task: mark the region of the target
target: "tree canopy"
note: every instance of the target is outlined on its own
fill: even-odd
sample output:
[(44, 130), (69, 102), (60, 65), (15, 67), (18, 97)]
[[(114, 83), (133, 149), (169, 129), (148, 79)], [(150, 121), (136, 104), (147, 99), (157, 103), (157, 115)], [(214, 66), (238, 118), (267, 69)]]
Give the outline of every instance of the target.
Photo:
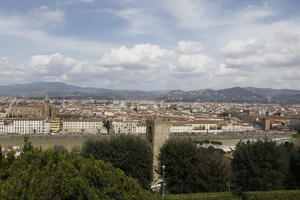
[(145, 190), (132, 178), (127, 176), (119, 169), (114, 168), (112, 165), (100, 160), (96, 160), (92, 158), (83, 158), (78, 156), (74, 156), (63, 150), (51, 150), (43, 151), (39, 149), (29, 149), (12, 161), (7, 158), (1, 157), (0, 174), (0, 199), (13, 200), (81, 200), (85, 199), (92, 200), (98, 200), (102, 199), (113, 200), (130, 200), (134, 199), (138, 200), (143, 199), (147, 200), (156, 199), (153, 194)]
[(114, 136), (109, 139), (91, 140), (86, 140), (82, 149), (82, 155), (85, 157), (92, 157), (98, 160), (103, 160), (110, 163), (115, 167), (119, 168), (124, 171), (127, 175), (137, 179), (140, 184), (145, 188), (149, 188), (150, 183), (152, 179), (152, 153), (150, 148), (147, 144), (146, 141), (136, 136), (122, 135), (118, 136)]
[(252, 191), (275, 190), (284, 188), (284, 184), (286, 177), (288, 173), (289, 157), (283, 147), (276, 144), (275, 142), (267, 140), (262, 141), (258, 141), (254, 142), (247, 141), (246, 143), (242, 142), (237, 145), (237, 148), (234, 152), (234, 158), (232, 162), (232, 169), (235, 176), (235, 184), (237, 189), (243, 191)]
[(207, 192), (226, 191), (226, 184), (229, 178), (229, 168), (225, 165), (221, 152), (211, 147), (207, 148), (197, 147), (197, 144), (193, 141), (189, 139), (171, 139), (162, 147), (159, 159), (161, 164), (166, 166), (165, 174), (166, 186), (167, 190), (171, 193), (186, 193)]

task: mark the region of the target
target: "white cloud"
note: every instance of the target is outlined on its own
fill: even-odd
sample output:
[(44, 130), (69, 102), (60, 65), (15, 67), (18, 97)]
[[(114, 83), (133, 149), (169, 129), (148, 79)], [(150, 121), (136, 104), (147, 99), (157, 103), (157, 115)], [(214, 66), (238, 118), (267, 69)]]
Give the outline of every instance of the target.
[(232, 41), (228, 43), (226, 47), (221, 50), (225, 57), (225, 64), (230, 67), (250, 68), (249, 69), (257, 67), (264, 68), (271, 68), (296, 66), (300, 66), (300, 33), (296, 34), (279, 32), (275, 34), (272, 38), (267, 39), (256, 39), (244, 40)]
[(141, 45), (137, 45), (132, 48), (127, 48), (123, 46), (118, 49), (112, 49), (109, 53), (104, 55), (99, 62), (100, 65), (115, 66), (121, 66), (127, 68), (134, 68), (142, 66), (145, 68), (152, 67), (158, 67), (165, 58), (167, 55), (168, 51), (160, 48), (159, 46), (148, 44), (139, 44)]
[(177, 22), (176, 24), (185, 29), (200, 30), (211, 27), (224, 26), (230, 26), (242, 24), (247, 23), (251, 23), (263, 20), (267, 18), (275, 15), (275, 11), (270, 8), (268, 4), (260, 5), (249, 5), (245, 7), (240, 9), (240, 11), (232, 12), (234, 11), (225, 8), (230, 3), (227, 1), (222, 1), (200, 0), (196, 1), (192, 0), (163, 0), (162, 5), (165, 11), (171, 15)]
[(61, 2), (58, 3), (63, 3), (69, 5), (81, 3), (92, 3), (96, 1), (94, 0), (64, 0)]
[[(196, 42), (194, 43), (181, 41), (175, 49), (164, 49), (156, 45), (146, 44), (140, 44), (130, 48), (124, 46), (116, 49), (112, 49), (97, 60), (79, 60), (64, 56), (58, 53), (47, 55), (35, 55), (30, 57), (25, 63), (18, 66), (24, 74), (23, 77), (23, 83), (27, 80), (36, 81), (42, 80), (49, 81), (62, 81), (75, 84), (79, 84), (87, 86), (94, 86), (123, 89), (155, 89), (180, 88), (184, 87), (178, 79), (182, 76), (192, 81), (198, 76), (209, 74), (212, 69), (216, 69), (215, 62), (212, 58), (203, 54), (192, 51), (190, 53), (178, 51), (180, 44), (201, 44)], [(7, 62), (4, 58), (1, 63)], [(95, 84), (99, 82), (99, 86)]]
[(30, 23), (30, 25), (37, 26), (37, 27), (44, 26), (50, 27), (52, 28), (56, 26), (57, 25), (63, 24), (65, 21), (65, 12), (61, 10), (57, 9), (55, 10), (51, 10), (48, 6), (44, 5), (39, 7), (31, 9), (28, 13), (28, 16), (25, 16)]
[(186, 54), (193, 54), (200, 53), (202, 51), (203, 47), (203, 46), (202, 42), (190, 41), (180, 41), (178, 44), (178, 50), (183, 53)]
[[(297, 37), (290, 34), (280, 34), (270, 41), (249, 39), (245, 41), (231, 42), (228, 46), (223, 48), (224, 58), (224, 63), (214, 58), (203, 53), (204, 50), (200, 42), (194, 41), (180, 41), (176, 48), (168, 49), (155, 45), (149, 44), (139, 44), (130, 48), (123, 46), (119, 48), (112, 49), (96, 60), (80, 60), (68, 57), (58, 53), (47, 55), (35, 55), (29, 58), (25, 63), (13, 67), (5, 57), (0, 59), (0, 68), (4, 69), (0, 75), (8, 84), (18, 79), (18, 82), (38, 81), (42, 80), (47, 81), (63, 81), (72, 84), (87, 86), (121, 89), (142, 89), (146, 90), (155, 89), (181, 89), (190, 90), (202, 88), (221, 88), (237, 86), (247, 86), (283, 88), (299, 88), (300, 83), (299, 76), (299, 65), (283, 65), (286, 67), (265, 65), (263, 63), (278, 62), (279, 58), (265, 58), (265, 55), (271, 54), (273, 50), (290, 54), (292, 47), (297, 47), (296, 39)], [(281, 42), (286, 42), (291, 41), (287, 49), (279, 48)], [(186, 47), (191, 45), (191, 51)], [(269, 43), (274, 40), (278, 43)], [(254, 49), (261, 48), (258, 52)], [(197, 48), (194, 51), (195, 43)], [(232, 63), (236, 65), (234, 69)], [(288, 64), (291, 61), (286, 60)]]
[(150, 12), (145, 9), (139, 8), (125, 8), (127, 9), (117, 10), (110, 10), (110, 12), (114, 14), (118, 17), (124, 20), (128, 23), (128, 25), (125, 30), (127, 34), (140, 35), (150, 35), (148, 34), (164, 35), (166, 31), (163, 27), (161, 23), (163, 22), (154, 15), (156, 14)]
[(81, 2), (86, 3), (91, 3), (95, 1), (96, 0), (81, 0)]
[[(0, 40), (9, 41), (12, 43), (18, 43), (17, 51), (27, 54), (37, 54), (40, 52), (54, 52), (69, 53), (89, 56), (93, 55), (98, 56), (113, 45), (106, 43), (97, 41), (77, 39), (76, 37), (58, 36), (49, 33), (41, 27), (37, 27), (31, 23), (34, 18), (31, 18), (32, 16), (23, 17), (19, 15), (15, 16), (10, 16), (0, 14)], [(64, 21), (64, 19), (56, 16), (46, 12), (47, 13), (42, 14), (41, 20), (37, 17), (36, 23), (46, 24), (48, 23), (55, 24)], [(42, 8), (43, 10), (47, 8)]]

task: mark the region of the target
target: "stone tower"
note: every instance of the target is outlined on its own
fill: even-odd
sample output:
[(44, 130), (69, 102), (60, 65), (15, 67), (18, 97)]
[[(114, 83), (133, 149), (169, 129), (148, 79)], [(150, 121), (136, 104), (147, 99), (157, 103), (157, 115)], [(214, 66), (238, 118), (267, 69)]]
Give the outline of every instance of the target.
[(263, 118), (263, 122), (262, 127), (264, 131), (270, 131), (271, 127), (271, 123), (269, 118), (265, 117), (267, 118)]
[(158, 158), (160, 151), (161, 148), (164, 144), (169, 138), (171, 125), (171, 120), (167, 118), (158, 118), (154, 119), (150, 119), (146, 120), (146, 135), (147, 143), (151, 146), (153, 155), (153, 162), (152, 169), (153, 179), (152, 184), (154, 184), (159, 181), (159, 175), (157, 172), (160, 166)]

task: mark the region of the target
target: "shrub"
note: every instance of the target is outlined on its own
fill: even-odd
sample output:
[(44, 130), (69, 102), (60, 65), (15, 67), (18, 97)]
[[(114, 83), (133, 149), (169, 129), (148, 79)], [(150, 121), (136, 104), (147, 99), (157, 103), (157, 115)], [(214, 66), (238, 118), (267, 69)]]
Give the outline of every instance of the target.
[(300, 198), (300, 190), (287, 190), (283, 191), (270, 191), (252, 192), (244, 192), (243, 195), (243, 199), (246, 200), (299, 200)]
[(237, 198), (234, 198), (232, 194), (228, 192), (221, 192), (219, 193), (203, 193), (185, 194), (172, 195), (168, 195), (163, 199), (170, 200), (233, 200)]

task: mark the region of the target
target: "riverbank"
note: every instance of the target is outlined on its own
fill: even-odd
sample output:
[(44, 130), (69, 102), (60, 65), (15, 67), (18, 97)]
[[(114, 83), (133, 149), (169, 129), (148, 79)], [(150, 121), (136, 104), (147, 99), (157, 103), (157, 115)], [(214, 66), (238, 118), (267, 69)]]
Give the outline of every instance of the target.
[[(70, 150), (75, 147), (81, 148), (85, 140), (92, 138), (97, 139), (108, 138), (113, 135), (82, 135), (78, 134), (68, 135), (38, 135), (0, 135), (0, 143), (3, 147), (6, 146), (23, 146), (24, 136), (29, 136), (32, 143), (34, 147), (40, 147), (43, 149), (47, 149), (52, 148), (55, 146), (63, 146), (67, 149)], [(221, 142), (223, 145), (221, 146), (230, 146), (231, 147), (235, 145), (241, 140), (245, 141), (248, 140), (253, 140), (262, 139), (266, 138), (281, 141), (293, 141), (296, 145), (300, 145), (300, 139), (296, 138), (291, 138), (292, 134), (280, 134), (276, 133), (258, 134), (250, 134), (237, 134), (215, 135), (171, 135), (171, 138), (182, 138), (186, 137), (191, 138), (197, 140), (212, 140)], [(145, 135), (141, 135), (139, 136), (145, 138)]]
[(233, 134), (212, 134), (186, 135), (171, 135), (174, 137), (187, 137), (205, 140), (224, 139), (263, 139), (267, 138), (269, 139), (284, 138), (288, 138), (292, 137), (293, 134), (289, 133), (284, 133), (268, 132), (265, 132), (261, 133), (251, 133)]

